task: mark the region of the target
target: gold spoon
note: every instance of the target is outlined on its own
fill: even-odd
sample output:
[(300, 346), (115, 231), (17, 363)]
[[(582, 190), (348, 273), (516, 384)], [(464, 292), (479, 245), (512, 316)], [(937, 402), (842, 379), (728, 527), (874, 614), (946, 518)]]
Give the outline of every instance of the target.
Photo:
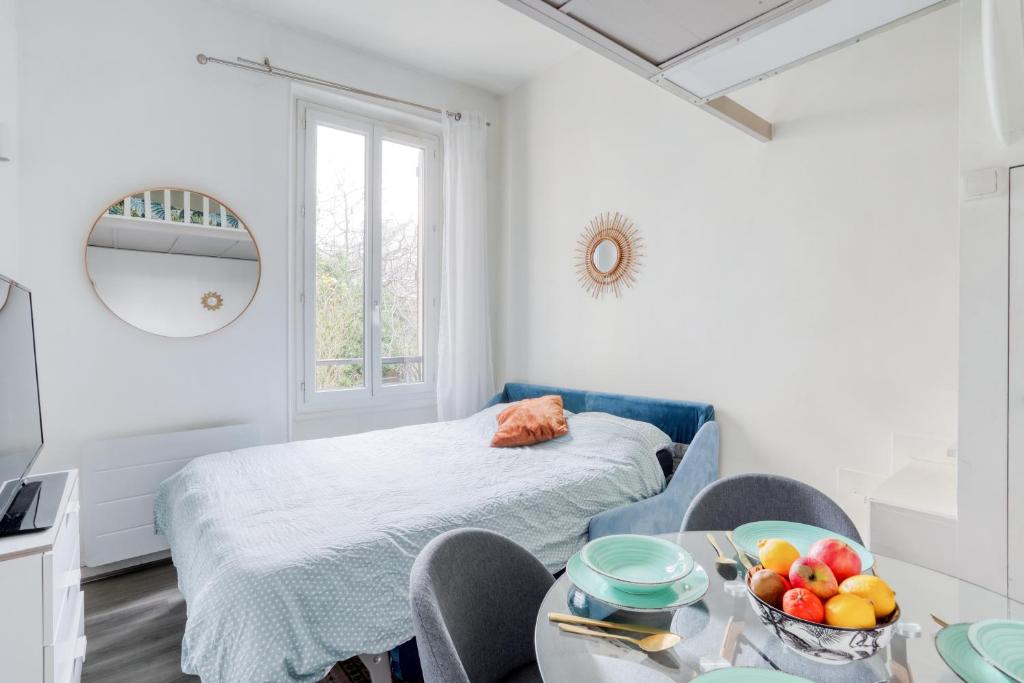
[(736, 578), (738, 573), (736, 566), (736, 560), (726, 556), (722, 551), (711, 533), (707, 533), (706, 537), (718, 555), (715, 561), (716, 569), (721, 576), (727, 580), (732, 580)]
[(682, 640), (677, 634), (667, 633), (652, 635), (640, 639), (614, 634), (606, 633), (568, 624), (560, 623), (558, 628), (565, 632), (588, 636), (625, 641), (635, 645), (645, 652), (652, 653), (669, 650)]
[(930, 614), (931, 617), (936, 624), (942, 628), (947, 628), (950, 624), (942, 619), (938, 617), (934, 614)]

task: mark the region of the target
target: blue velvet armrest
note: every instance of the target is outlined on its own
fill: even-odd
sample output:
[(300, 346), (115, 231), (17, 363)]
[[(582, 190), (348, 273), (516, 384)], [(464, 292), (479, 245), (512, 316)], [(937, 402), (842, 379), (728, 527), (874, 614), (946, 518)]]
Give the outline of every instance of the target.
[(593, 539), (608, 535), (628, 533), (649, 535), (678, 532), (690, 503), (701, 490), (717, 478), (719, 466), (719, 424), (712, 420), (704, 423), (688, 447), (679, 467), (664, 491), (653, 497), (606, 511), (593, 517), (589, 526), (589, 537)]

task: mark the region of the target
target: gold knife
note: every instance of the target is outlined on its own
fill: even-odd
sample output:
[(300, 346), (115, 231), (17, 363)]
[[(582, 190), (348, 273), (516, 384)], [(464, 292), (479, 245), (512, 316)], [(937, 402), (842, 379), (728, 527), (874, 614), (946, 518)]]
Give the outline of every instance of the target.
[(663, 635), (671, 632), (666, 630), (648, 626), (613, 622), (603, 621), (576, 616), (562, 613), (550, 612), (548, 616), (550, 622), (605, 628), (655, 635)]

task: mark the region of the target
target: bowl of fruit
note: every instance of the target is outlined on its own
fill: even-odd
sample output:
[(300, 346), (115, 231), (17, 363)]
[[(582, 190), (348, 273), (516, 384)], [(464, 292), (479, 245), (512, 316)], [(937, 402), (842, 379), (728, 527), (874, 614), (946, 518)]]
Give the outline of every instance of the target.
[(885, 581), (873, 574), (862, 574), (860, 558), (852, 548), (839, 539), (826, 538), (814, 543), (806, 555), (801, 556), (794, 546), (783, 539), (764, 539), (758, 543), (760, 564), (748, 572), (746, 579), (749, 601), (765, 627), (775, 634), (786, 646), (803, 656), (821, 663), (842, 664), (870, 657), (889, 644), (900, 615), (894, 592)]

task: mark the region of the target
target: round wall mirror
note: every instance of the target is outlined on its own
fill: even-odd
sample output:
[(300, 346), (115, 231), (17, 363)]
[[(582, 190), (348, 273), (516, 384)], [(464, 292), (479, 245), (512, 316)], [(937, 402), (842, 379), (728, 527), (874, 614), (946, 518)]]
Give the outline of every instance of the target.
[(602, 239), (596, 246), (593, 252), (592, 261), (595, 268), (602, 273), (610, 273), (616, 266), (618, 261), (619, 251), (617, 246), (613, 240), (609, 239)]
[(255, 296), (261, 271), (259, 251), (252, 234), (237, 214), (221, 201), (199, 192), (169, 188), (160, 188), (133, 193), (108, 206), (93, 224), (87, 242), (85, 259), (88, 275), (99, 298), (119, 318), (141, 330), (168, 337), (193, 337), (211, 333), (231, 323), (245, 311)]
[(618, 213), (603, 213), (592, 219), (577, 242), (576, 267), (580, 284), (597, 299), (609, 290), (617, 296), (621, 295), (623, 286), (630, 287), (635, 283), (643, 249), (643, 241), (636, 227), (630, 219)]

